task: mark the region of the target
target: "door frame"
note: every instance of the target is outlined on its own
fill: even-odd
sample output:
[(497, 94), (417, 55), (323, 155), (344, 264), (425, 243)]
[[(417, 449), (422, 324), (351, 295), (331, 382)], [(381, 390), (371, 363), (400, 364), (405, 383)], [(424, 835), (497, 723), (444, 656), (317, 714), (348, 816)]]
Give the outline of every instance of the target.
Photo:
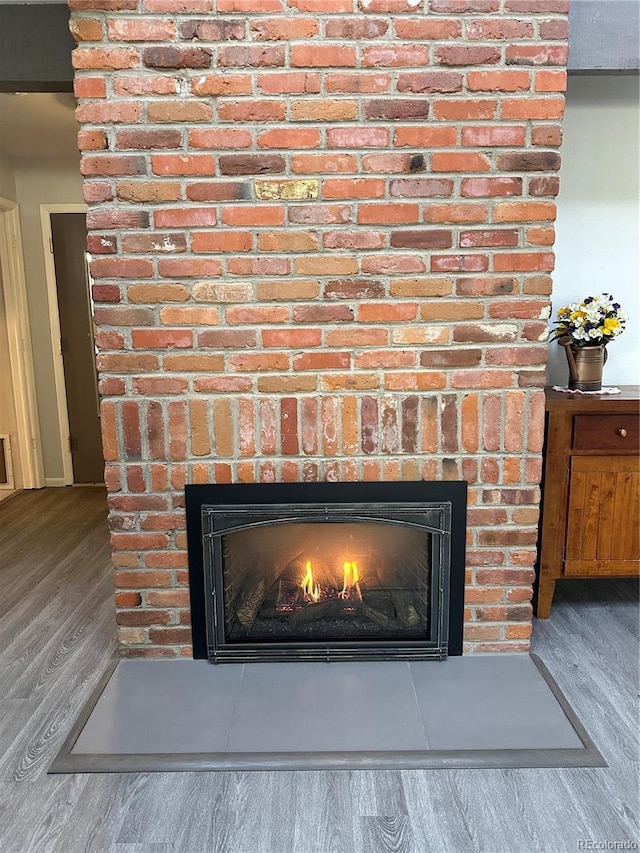
[(3, 265), (1, 278), (6, 312), (10, 362), (19, 446), (18, 450), (23, 484), (23, 488), (42, 488), (45, 484), (44, 467), (38, 414), (35, 375), (31, 343), (26, 281), (18, 203), (0, 196), (0, 255), (7, 260)]
[(51, 222), (51, 213), (86, 213), (89, 207), (85, 204), (63, 204), (40, 204), (40, 212), (49, 318), (49, 324), (54, 374), (54, 385), (59, 429), (60, 449), (63, 462), (63, 485), (72, 485), (74, 481), (72, 457), (70, 442), (70, 432), (63, 358), (62, 354), (59, 310)]

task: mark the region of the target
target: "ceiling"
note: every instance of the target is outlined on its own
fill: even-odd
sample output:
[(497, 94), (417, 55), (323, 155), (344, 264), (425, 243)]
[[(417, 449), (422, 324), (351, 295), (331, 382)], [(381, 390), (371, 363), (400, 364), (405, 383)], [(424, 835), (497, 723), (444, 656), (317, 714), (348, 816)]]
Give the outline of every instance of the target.
[(51, 157), (78, 156), (77, 141), (78, 126), (74, 116), (75, 100), (73, 94), (53, 93), (34, 93), (4, 94), (0, 93), (0, 153), (13, 157)]

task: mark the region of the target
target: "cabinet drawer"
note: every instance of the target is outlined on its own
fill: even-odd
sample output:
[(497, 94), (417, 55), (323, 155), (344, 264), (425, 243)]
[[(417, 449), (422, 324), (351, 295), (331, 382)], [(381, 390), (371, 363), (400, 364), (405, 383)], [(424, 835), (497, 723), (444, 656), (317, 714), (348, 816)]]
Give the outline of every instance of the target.
[(579, 414), (574, 417), (573, 448), (577, 450), (594, 450), (628, 452), (638, 452), (640, 431), (640, 421), (637, 414)]

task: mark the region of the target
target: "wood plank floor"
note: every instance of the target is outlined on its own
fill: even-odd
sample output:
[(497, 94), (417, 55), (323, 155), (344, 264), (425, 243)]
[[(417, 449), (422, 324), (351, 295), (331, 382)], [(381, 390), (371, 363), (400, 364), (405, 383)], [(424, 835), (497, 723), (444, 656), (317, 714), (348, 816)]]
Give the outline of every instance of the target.
[(638, 657), (638, 582), (608, 580), (560, 584), (550, 620), (535, 623), (534, 645), (610, 765), (605, 769), (124, 774), (46, 776), (46, 771), (89, 693), (115, 652), (114, 625), (104, 490), (97, 488), (67, 488), (25, 492), (0, 508), (0, 853), (379, 853), (574, 853), (580, 842), (639, 842)]

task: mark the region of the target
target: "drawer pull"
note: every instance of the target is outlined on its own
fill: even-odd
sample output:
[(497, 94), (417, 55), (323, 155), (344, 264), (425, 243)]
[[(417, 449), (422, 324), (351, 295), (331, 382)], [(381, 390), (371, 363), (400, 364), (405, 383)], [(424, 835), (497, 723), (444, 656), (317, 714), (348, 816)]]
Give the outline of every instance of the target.
[(623, 428), (618, 428), (616, 431), (617, 435), (621, 437), (621, 438), (625, 438), (627, 435), (627, 429)]

